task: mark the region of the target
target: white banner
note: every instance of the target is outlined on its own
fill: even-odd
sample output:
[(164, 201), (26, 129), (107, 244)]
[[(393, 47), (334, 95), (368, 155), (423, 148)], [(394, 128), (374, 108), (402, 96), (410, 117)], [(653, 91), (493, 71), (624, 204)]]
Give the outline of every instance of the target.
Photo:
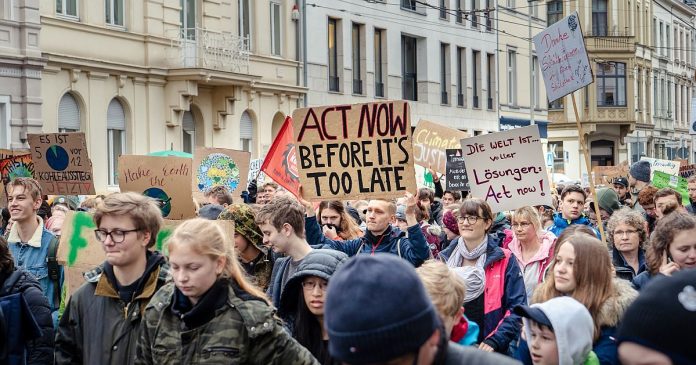
[(655, 171), (660, 171), (669, 175), (673, 175), (678, 176), (679, 174), (680, 162), (678, 162), (667, 160), (658, 159), (643, 157), (640, 159), (650, 162), (651, 166), (651, 180)]

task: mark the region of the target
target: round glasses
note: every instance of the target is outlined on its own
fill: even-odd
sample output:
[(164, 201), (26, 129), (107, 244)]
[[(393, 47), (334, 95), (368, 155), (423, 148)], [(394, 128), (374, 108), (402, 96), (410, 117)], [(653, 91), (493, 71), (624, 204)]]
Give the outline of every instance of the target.
[(476, 224), (476, 223), (479, 219), (483, 219), (483, 217), (475, 216), (462, 216), (457, 218), (457, 222), (460, 224), (464, 223), (465, 221), (469, 224), (471, 225)]
[(97, 239), (101, 242), (105, 242), (107, 237), (111, 237), (111, 241), (114, 243), (122, 243), (125, 239), (126, 233), (141, 231), (138, 229), (127, 230), (123, 230), (115, 229), (117, 230), (107, 231), (102, 229), (98, 229), (94, 231)]

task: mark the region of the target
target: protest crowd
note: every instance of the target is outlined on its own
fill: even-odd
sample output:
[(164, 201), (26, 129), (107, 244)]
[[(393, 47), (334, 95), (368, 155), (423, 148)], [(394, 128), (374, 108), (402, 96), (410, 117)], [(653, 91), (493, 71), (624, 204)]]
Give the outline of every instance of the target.
[[(287, 155), (296, 142), (299, 151), (341, 149), (324, 137), (363, 130), (349, 124), (370, 113), (364, 106), (359, 118), (352, 111), (342, 114), (343, 124), (311, 123), (311, 117), (327, 113), (307, 111), (294, 125), (297, 138), (284, 126), (259, 170), (238, 184), (206, 186), (191, 173), (206, 164), (199, 158), (164, 157), (122, 156), (119, 163), (119, 191), (106, 194), (46, 195), (56, 174), (3, 178), (5, 206), (0, 229), (0, 364), (539, 364), (583, 365), (606, 364), (696, 364), (696, 175), (670, 186), (651, 161), (641, 160), (626, 168), (628, 173), (589, 187), (574, 183), (550, 185), (544, 166), (535, 126), (460, 140), (463, 149), (447, 153), (448, 163), (425, 165), (432, 187), (416, 184), (407, 105), (391, 127), (380, 145), (353, 141), (352, 162), (338, 169), (341, 156), (297, 152), (298, 178), (289, 179)], [(450, 167), (450, 157), (464, 159), (467, 166)], [(37, 170), (42, 157), (31, 153)], [(79, 186), (91, 192), (90, 181)]]

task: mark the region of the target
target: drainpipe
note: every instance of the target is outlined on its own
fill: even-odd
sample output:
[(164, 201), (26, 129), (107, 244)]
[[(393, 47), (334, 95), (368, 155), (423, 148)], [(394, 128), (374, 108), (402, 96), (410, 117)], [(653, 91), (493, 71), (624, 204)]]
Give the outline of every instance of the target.
[(495, 59), (496, 67), (496, 71), (498, 74), (496, 78), (496, 98), (497, 106), (496, 110), (497, 116), (497, 131), (500, 131), (500, 121), (501, 115), (500, 111), (501, 107), (500, 98), (500, 74), (499, 70), (500, 64), (500, 54), (499, 50), (500, 46), (499, 16), (500, 18), (498, 1), (495, 2), (496, 36), (496, 49), (495, 51), (496, 55)]
[[(307, 18), (306, 14), (307, 10), (306, 4), (306, 0), (301, 0), (302, 32), (302, 39), (303, 77), (303, 86), (307, 88), (308, 82), (308, 74), (307, 65), (308, 67), (307, 58)], [(308, 105), (308, 91), (304, 99), (304, 106), (307, 107)]]

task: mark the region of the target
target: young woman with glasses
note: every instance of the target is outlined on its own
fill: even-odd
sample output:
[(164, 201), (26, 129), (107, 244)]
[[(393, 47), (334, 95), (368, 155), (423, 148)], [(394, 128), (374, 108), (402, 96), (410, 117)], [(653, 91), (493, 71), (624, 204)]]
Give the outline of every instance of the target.
[(297, 270), (288, 281), (281, 295), (279, 310), (279, 315), (285, 322), (287, 327), (297, 341), (306, 348), (324, 365), (337, 363), (329, 356), (328, 345), (328, 335), (323, 324), (324, 312), (324, 304), (326, 297), (326, 289), (330, 278), (333, 274), (347, 259), (347, 255), (339, 251), (324, 249), (317, 249), (311, 251), (302, 261)]
[(647, 228), (647, 223), (642, 214), (629, 208), (625, 208), (615, 211), (607, 223), (608, 233), (607, 237), (611, 247), (613, 263), (617, 277), (623, 279), (631, 281), (634, 277), (643, 272), (647, 269), (645, 257), (643, 248), (646, 244), (648, 239)]
[(489, 205), (481, 199), (467, 199), (462, 202), (457, 219), (460, 237), (439, 254), (439, 258), (443, 261), (465, 282), (466, 290), (465, 302), (463, 304), (467, 318), (477, 323), (481, 329), (478, 340), (480, 349), (491, 352), (509, 353), (509, 345), (518, 338), (521, 326), (521, 318), (511, 312), (515, 306), (527, 304), (523, 278), (516, 260), (510, 251), (500, 247), (500, 240), (497, 236), (488, 234), (493, 222), (493, 214)]

